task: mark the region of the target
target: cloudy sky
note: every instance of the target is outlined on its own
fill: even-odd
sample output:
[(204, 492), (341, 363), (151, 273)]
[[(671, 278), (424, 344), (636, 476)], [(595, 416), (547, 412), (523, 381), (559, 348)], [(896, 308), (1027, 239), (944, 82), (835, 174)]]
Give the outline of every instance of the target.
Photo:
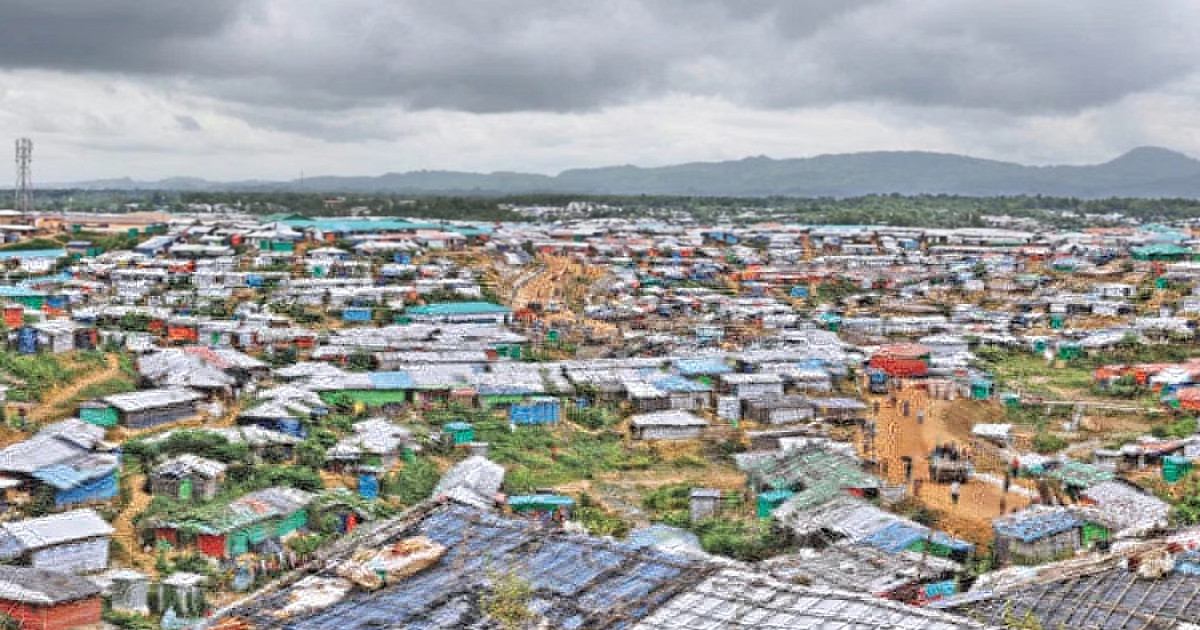
[[(35, 181), (60, 182), (104, 177), (246, 179), (436, 169), (556, 172), (568, 168), (620, 164), (654, 165), (752, 156), (795, 157), (868, 150), (931, 149), (1034, 164), (1102, 162), (1138, 145), (1160, 145), (1200, 157), (1200, 3), (1167, 0), (492, 0), (1, 0), (0, 5), (0, 138), (8, 148), (18, 135), (35, 139)], [(12, 182), (12, 161), (0, 159), (0, 182)]]

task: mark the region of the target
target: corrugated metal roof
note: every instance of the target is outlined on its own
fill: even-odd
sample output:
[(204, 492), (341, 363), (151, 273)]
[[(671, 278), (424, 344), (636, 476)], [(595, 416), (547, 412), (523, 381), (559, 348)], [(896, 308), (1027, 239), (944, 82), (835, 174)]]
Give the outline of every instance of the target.
[(636, 427), (657, 426), (677, 426), (700, 427), (708, 426), (708, 422), (702, 418), (686, 411), (680, 410), (670, 410), (666, 411), (634, 415), (630, 417), (631, 424)]
[(203, 397), (195, 392), (182, 389), (162, 389), (158, 390), (148, 390), (108, 396), (101, 400), (124, 412), (132, 412), (199, 400)]
[(730, 568), (722, 571), (672, 599), (642, 621), (632, 626), (633, 630), (726, 630), (772, 628), (795, 630), (888, 630), (892, 629), (933, 630), (981, 629), (989, 627), (959, 616), (907, 605), (868, 595), (788, 584), (760, 573)]
[(632, 545), (549, 530), (524, 520), (507, 518), (462, 507), (439, 507), (387, 539), (379, 546), (421, 534), (449, 549), (436, 565), (373, 593), (354, 592), (323, 610), (309, 615), (280, 618), (273, 615), (292, 594), (288, 588), (263, 595), (229, 613), (252, 621), (258, 629), (321, 630), (367, 630), (384, 627), (442, 630), (491, 627), (480, 610), (482, 594), (487, 592), (493, 572), (511, 573), (528, 582), (535, 593), (529, 607), (546, 616), (554, 627), (572, 630), (583, 627), (616, 627), (633, 622), (703, 575), (703, 565)]
[(0, 566), (0, 601), (17, 602), (38, 605), (51, 605), (80, 600), (100, 595), (101, 588), (91, 580), (73, 575), (40, 569), (24, 567)]
[(0, 524), (0, 531), (14, 539), (23, 548), (29, 550), (38, 549), (68, 542), (112, 534), (114, 529), (92, 509), (79, 509), (43, 517), (8, 523)]

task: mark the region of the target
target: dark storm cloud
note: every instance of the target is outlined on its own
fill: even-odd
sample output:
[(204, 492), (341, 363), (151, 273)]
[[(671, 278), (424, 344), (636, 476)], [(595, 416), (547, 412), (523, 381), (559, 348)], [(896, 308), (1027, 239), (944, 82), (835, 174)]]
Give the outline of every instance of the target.
[(1188, 30), (1198, 15), (1188, 4), (1167, 0), (1005, 0), (612, 0), (588, 2), (449, 0), (208, 0), (185, 2), (158, 0), (3, 0), (0, 4), (0, 67), (169, 75), (218, 100), (277, 109), (327, 111), (394, 106), (474, 112), (581, 111), (654, 98), (676, 92), (717, 96), (755, 107), (788, 108), (847, 102), (876, 102), (1003, 111), (1020, 114), (1075, 112), (1160, 86), (1195, 72), (1200, 53)]
[[(769, 68), (763, 92), (772, 104), (787, 105), (810, 99), (827, 102), (864, 99), (889, 100), (920, 105), (994, 109), (1016, 113), (1070, 112), (1112, 102), (1132, 93), (1152, 89), (1194, 72), (1198, 68), (1197, 47), (1189, 32), (1197, 11), (1178, 2), (1140, 2), (1134, 5), (1116, 0), (1069, 2), (960, 0), (953, 2), (920, 1), (873, 6), (820, 31), (793, 51), (789, 61), (801, 70), (789, 81), (781, 65)], [(824, 88), (818, 95), (806, 91), (813, 87)]]
[(180, 2), (159, 0), (3, 0), (0, 4), (0, 67), (119, 72), (178, 71), (188, 67), (185, 61), (172, 56), (181, 40), (218, 36), (238, 16), (239, 0), (201, 0)]

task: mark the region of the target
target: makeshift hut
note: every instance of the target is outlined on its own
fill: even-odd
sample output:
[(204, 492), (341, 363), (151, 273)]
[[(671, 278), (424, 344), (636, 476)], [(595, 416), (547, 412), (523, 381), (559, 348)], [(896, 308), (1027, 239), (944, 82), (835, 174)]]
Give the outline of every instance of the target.
[(647, 440), (683, 440), (700, 438), (708, 424), (706, 420), (684, 410), (672, 410), (652, 413), (637, 414), (631, 417), (630, 422), (633, 435), (636, 439)]
[(0, 566), (0, 610), (24, 629), (35, 630), (74, 630), (100, 627), (102, 610), (101, 589), (91, 580), (73, 575), (35, 568)]

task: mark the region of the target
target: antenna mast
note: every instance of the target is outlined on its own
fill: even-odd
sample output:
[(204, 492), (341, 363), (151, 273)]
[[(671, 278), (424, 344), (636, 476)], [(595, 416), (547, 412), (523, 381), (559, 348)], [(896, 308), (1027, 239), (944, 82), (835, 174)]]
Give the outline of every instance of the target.
[(31, 174), (32, 151), (33, 145), (32, 140), (28, 138), (18, 138), (15, 144), (16, 175), (15, 198), (15, 210), (22, 213), (30, 213), (34, 210), (33, 199), (33, 188)]

